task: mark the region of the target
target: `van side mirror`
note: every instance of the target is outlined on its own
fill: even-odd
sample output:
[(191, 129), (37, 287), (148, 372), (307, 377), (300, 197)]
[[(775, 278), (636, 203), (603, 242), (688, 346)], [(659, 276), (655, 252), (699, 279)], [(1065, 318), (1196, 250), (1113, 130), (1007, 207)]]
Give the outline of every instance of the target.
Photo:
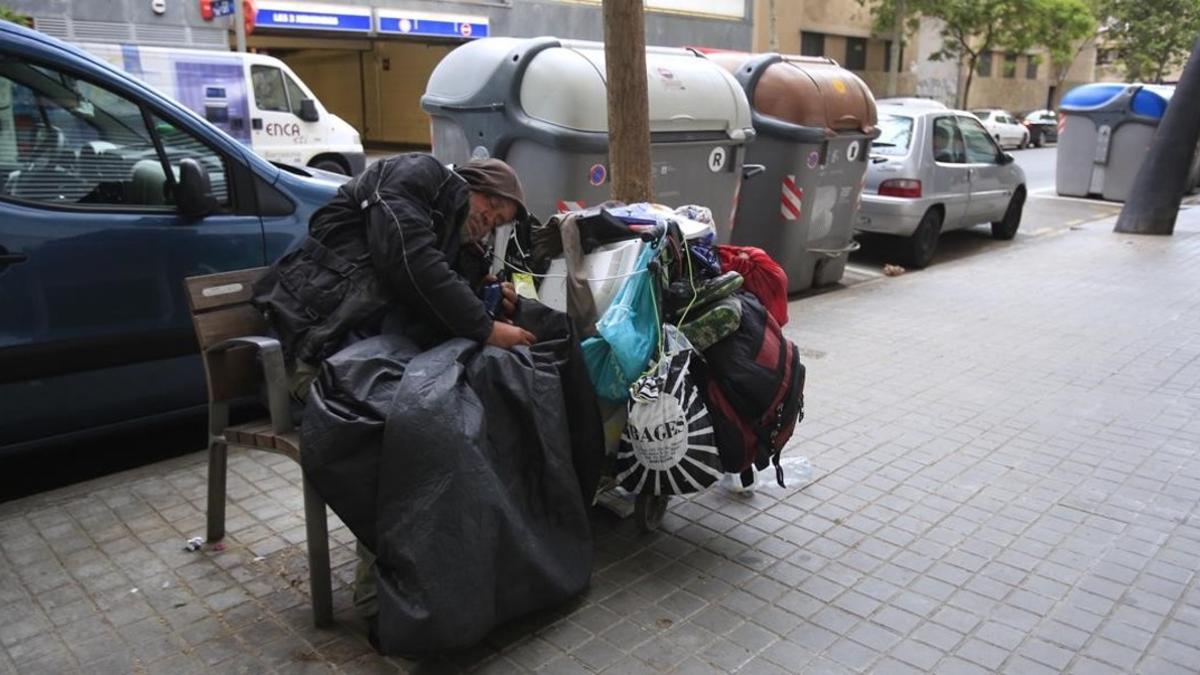
[(304, 121), (309, 122), (314, 122), (318, 121), (320, 117), (314, 100), (310, 98), (305, 98), (301, 100), (301, 104), (299, 117)]
[(212, 194), (210, 178), (208, 174), (197, 160), (192, 158), (180, 160), (179, 167), (179, 180), (177, 185), (176, 204), (179, 213), (184, 217), (190, 220), (201, 219), (211, 214), (217, 210), (217, 203)]
[(1002, 152), (998, 156), (997, 160), (1000, 165), (1006, 165), (1011, 163), (1015, 161), (1014, 156), (1008, 153)]

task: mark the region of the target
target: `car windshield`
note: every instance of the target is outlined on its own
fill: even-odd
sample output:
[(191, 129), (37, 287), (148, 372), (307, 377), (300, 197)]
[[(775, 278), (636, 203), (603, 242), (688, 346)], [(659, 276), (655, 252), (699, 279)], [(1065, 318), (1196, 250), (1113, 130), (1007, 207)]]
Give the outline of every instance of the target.
[(872, 150), (875, 154), (893, 156), (902, 156), (907, 154), (912, 140), (913, 118), (894, 114), (884, 114), (879, 117), (878, 125), (881, 132), (879, 137), (872, 145)]

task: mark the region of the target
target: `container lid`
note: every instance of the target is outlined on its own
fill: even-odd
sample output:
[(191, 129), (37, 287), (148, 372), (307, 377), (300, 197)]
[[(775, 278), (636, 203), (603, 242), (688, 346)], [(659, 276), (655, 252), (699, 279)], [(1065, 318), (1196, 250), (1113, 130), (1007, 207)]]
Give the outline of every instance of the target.
[[(456, 48), (440, 62), (428, 80), (425, 99), (474, 107), (501, 104), (517, 104), (530, 118), (577, 132), (607, 132), (607, 87), (603, 43), (547, 39), (483, 38)], [(744, 139), (752, 130), (750, 111), (743, 89), (729, 73), (687, 49), (648, 47), (646, 53), (650, 123), (651, 132), (723, 132), (733, 139)], [(495, 94), (501, 89), (517, 92), (517, 101), (506, 101)], [(527, 60), (523, 68), (504, 67)], [(498, 83), (492, 78), (507, 78), (510, 82)], [(536, 52), (529, 56), (524, 53), (536, 46)], [(515, 91), (508, 87), (517, 78)]]
[(492, 37), (471, 41), (456, 48), (443, 58), (434, 69), (427, 82), (426, 95), (442, 101), (451, 101), (461, 103), (473, 102), (490, 84), (494, 75), (506, 62), (510, 55), (519, 50), (528, 40), (503, 37)]
[(1105, 109), (1128, 109), (1133, 114), (1154, 119), (1158, 119), (1162, 117), (1174, 92), (1174, 86), (1133, 84), (1127, 83), (1093, 83), (1079, 86), (1065, 94), (1059, 106), (1064, 111), (1097, 111)]
[[(743, 138), (746, 130), (751, 128), (749, 105), (737, 82), (726, 72), (688, 50), (680, 48), (648, 47), (646, 51), (650, 128), (652, 132), (685, 131), (726, 131), (734, 138)], [(607, 105), (606, 68), (603, 42), (563, 41), (562, 48), (543, 50), (531, 61), (521, 84), (521, 105), (529, 116), (554, 124), (583, 131), (607, 131)]]
[(843, 132), (872, 133), (877, 123), (875, 99), (866, 84), (853, 73), (827, 58), (786, 55), (713, 52), (706, 56), (732, 73), (738, 73), (740, 81), (746, 86), (754, 111), (777, 121), (800, 126)]

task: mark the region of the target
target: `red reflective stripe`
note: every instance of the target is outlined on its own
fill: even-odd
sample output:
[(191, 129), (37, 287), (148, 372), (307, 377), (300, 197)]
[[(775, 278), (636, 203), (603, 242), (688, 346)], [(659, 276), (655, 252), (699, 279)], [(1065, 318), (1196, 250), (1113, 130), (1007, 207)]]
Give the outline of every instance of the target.
[(789, 220), (795, 220), (800, 217), (803, 198), (803, 190), (796, 185), (795, 179), (795, 175), (786, 175), (783, 180), (781, 188), (781, 214), (784, 219)]

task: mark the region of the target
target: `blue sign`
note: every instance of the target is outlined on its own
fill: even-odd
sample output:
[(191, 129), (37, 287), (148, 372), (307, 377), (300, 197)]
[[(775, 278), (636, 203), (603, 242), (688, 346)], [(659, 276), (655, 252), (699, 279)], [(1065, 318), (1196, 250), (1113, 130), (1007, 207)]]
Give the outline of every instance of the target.
[(214, 17), (227, 16), (231, 16), (235, 14), (236, 8), (234, 0), (213, 0), (211, 3), (211, 9)]
[(255, 24), (256, 28), (274, 28), (369, 32), (371, 28), (371, 17), (367, 15), (300, 11), (286, 11), (267, 9), (257, 9)]
[(489, 30), (488, 23), (464, 22), (419, 18), (380, 16), (378, 32), (398, 34), (441, 37), (464, 38), (469, 39), (487, 37)]

